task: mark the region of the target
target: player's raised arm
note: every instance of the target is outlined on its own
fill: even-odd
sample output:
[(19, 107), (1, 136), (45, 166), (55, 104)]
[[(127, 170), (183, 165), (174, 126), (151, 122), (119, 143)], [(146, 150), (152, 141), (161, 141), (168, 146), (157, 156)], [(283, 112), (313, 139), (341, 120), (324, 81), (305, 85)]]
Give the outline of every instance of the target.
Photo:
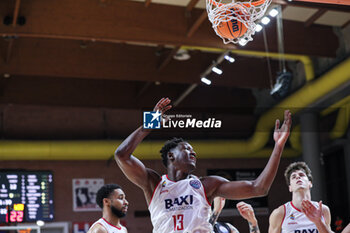
[(282, 228), (281, 230), (282, 223), (285, 213), (284, 207), (282, 206), (280, 206), (272, 212), (269, 218), (269, 228), (268, 233), (281, 233)]
[(287, 140), (290, 133), (291, 121), (292, 123), (290, 110), (286, 110), (284, 114), (284, 121), (281, 128), (279, 120), (276, 120), (274, 135), (275, 145), (269, 160), (267, 164), (262, 172), (258, 177), (258, 178), (252, 181), (229, 181), (221, 177), (216, 176), (206, 177), (202, 181), (205, 186), (209, 200), (213, 200), (214, 197), (218, 196), (223, 197), (227, 199), (243, 199), (250, 198), (267, 195), (270, 188), (277, 172), (280, 160), (281, 155), (285, 144)]
[[(142, 162), (138, 159), (132, 155), (135, 149), (150, 132), (151, 130), (145, 128), (144, 130), (142, 126), (137, 129), (122, 142), (119, 146), (115, 152), (115, 158), (117, 163), (129, 180), (144, 190), (145, 194), (153, 191), (155, 185), (159, 181), (160, 177), (157, 173), (150, 169), (146, 168)], [(154, 111), (158, 111), (162, 114), (171, 108), (170, 102), (170, 98), (163, 98), (155, 105)], [(147, 194), (146, 197), (148, 199)]]
[(258, 189), (259, 194), (267, 195), (268, 192), (273, 182), (277, 172), (281, 156), (286, 142), (287, 142), (290, 132), (292, 122), (290, 110), (286, 110), (284, 114), (284, 121), (281, 128), (279, 120), (276, 120), (275, 128), (273, 138), (274, 136), (275, 145), (269, 160), (266, 166), (263, 171), (259, 176), (254, 182), (254, 187)]
[(214, 208), (213, 208), (211, 216), (209, 220), (210, 224), (214, 225), (216, 222), (221, 212), (224, 207), (225, 203), (225, 198), (217, 197), (215, 198), (214, 199)]
[(256, 219), (253, 207), (249, 204), (242, 201), (236, 205), (237, 209), (242, 217), (246, 220), (247, 220), (249, 227), (249, 232), (252, 233), (260, 233), (260, 229), (259, 228), (257, 219)]

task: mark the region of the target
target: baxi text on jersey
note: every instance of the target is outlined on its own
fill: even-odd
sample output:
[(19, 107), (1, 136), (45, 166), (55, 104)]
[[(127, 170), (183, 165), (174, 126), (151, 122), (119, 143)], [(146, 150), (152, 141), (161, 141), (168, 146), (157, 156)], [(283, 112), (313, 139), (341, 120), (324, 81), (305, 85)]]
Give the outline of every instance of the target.
[(193, 195), (185, 195), (187, 196), (183, 196), (177, 197), (173, 199), (166, 199), (164, 200), (165, 204), (165, 209), (169, 209), (173, 207), (183, 206), (188, 206), (193, 204)]
[(318, 230), (316, 229), (304, 229), (300, 230), (295, 230), (294, 233), (318, 233)]
[(163, 122), (163, 128), (221, 128), (222, 123), (221, 120), (217, 120), (214, 118), (209, 118), (206, 120), (205, 121), (201, 120), (197, 120), (196, 118), (192, 118), (192, 119), (189, 118), (185, 120), (173, 120), (169, 119), (169, 121), (165, 122)]

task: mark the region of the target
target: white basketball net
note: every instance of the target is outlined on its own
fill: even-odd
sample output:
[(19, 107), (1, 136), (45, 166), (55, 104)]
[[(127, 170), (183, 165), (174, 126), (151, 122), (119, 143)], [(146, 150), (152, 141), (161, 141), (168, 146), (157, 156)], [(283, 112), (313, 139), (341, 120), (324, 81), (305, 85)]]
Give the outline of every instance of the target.
[[(212, 26), (217, 35), (222, 38), (225, 44), (232, 43), (236, 43), (245, 44), (248, 42), (253, 40), (252, 35), (255, 35), (256, 25), (255, 21), (263, 17), (266, 11), (272, 0), (248, 0), (244, 2), (234, 2), (234, 0), (206, 0), (206, 7), (209, 19), (212, 24)], [(223, 22), (227, 22), (233, 20), (237, 20), (244, 24), (247, 29), (246, 33), (238, 38), (226, 38), (220, 35), (217, 29), (219, 25)]]

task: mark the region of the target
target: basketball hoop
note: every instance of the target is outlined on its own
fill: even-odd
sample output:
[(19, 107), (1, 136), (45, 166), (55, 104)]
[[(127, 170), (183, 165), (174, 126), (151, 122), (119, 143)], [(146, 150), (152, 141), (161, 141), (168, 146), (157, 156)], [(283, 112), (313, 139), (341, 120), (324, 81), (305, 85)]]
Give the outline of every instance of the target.
[(212, 24), (212, 26), (217, 35), (222, 38), (225, 44), (232, 43), (246, 43), (253, 40), (252, 35), (256, 34), (255, 33), (256, 25), (255, 21), (263, 17), (266, 11), (272, 0), (250, 0), (239, 2), (234, 2), (234, 0), (206, 0), (206, 7), (209, 19)]

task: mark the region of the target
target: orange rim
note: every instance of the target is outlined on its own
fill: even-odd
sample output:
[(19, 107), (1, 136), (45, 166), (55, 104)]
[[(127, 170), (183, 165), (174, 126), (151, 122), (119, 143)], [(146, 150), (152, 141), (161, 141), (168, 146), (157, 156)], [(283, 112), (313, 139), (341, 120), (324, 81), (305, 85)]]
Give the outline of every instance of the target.
[[(265, 0), (257, 0), (259, 1), (251, 2), (251, 5), (256, 6), (258, 6), (263, 4), (267, 1)], [(245, 5), (244, 3), (243, 5)], [(248, 3), (247, 5), (249, 5)]]
[(223, 4), (222, 3), (218, 3), (214, 0), (209, 0), (209, 3), (210, 1), (213, 5), (221, 7)]
[[(263, 4), (267, 1), (265, 0), (257, 0), (259, 1), (251, 2), (251, 4), (243, 3), (244, 6), (248, 7), (252, 5), (254, 6), (258, 6)], [(221, 6), (225, 4), (219, 3), (218, 3), (214, 0), (209, 0), (209, 3), (210, 1), (213, 5), (221, 7)], [(313, 0), (309, 0), (311, 1)]]

